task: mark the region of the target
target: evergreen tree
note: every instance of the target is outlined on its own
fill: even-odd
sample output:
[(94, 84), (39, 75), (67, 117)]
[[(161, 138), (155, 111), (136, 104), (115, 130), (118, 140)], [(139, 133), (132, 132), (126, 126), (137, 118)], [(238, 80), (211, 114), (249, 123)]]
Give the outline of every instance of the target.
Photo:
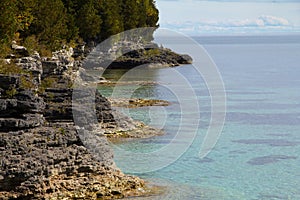
[(155, 1), (153, 0), (143, 0), (144, 2), (144, 3), (146, 14), (147, 20), (146, 18), (146, 23), (148, 27), (158, 27), (159, 13), (155, 5)]
[(67, 40), (70, 41), (78, 39), (79, 35), (79, 29), (76, 23), (77, 23), (76, 17), (77, 12), (76, 8), (77, 4), (77, 1), (73, 0), (62, 0), (62, 1), (67, 12), (67, 17), (68, 19), (67, 23), (68, 31), (67, 36)]
[(1, 42), (2, 44), (6, 44), (10, 42), (13, 38), (15, 33), (16, 33), (19, 28), (18, 20), (17, 19), (18, 15), (17, 0), (1, 0), (0, 3), (0, 30)]
[(103, 22), (101, 32), (99, 36), (100, 39), (103, 40), (107, 38), (112, 35), (114, 35), (123, 31), (124, 30), (123, 25), (123, 21), (120, 13), (121, 9), (120, 8), (120, 4), (118, 4), (117, 0), (102, 0), (102, 2), (100, 10), (100, 14), (102, 18)]
[(139, 15), (142, 13), (139, 13), (139, 3), (135, 0), (121, 0), (121, 8), (122, 20), (124, 25), (124, 29), (127, 30), (132, 29), (138, 27), (139, 21)]
[(138, 20), (138, 25), (136, 26), (141, 27), (147, 27), (147, 20), (146, 9), (146, 5), (144, 0), (140, 0), (139, 4), (137, 5), (139, 6), (138, 9), (139, 14), (138, 12), (139, 17)]
[(0, 0), (0, 49), (2, 53), (5, 49), (9, 49), (12, 40), (20, 38), (20, 42), (25, 41), (29, 44), (29, 41), (42, 45), (51, 50), (61, 47), (61, 43), (67, 43), (76, 40), (80, 37), (86, 41), (95, 40), (93, 41), (100, 42), (110, 36), (121, 32), (125, 30), (141, 27), (158, 27), (158, 11), (153, 0), (53, 0), (49, 1), (45, 0)]
[(97, 38), (101, 30), (102, 19), (101, 18), (97, 13), (97, 11), (94, 7), (93, 3), (90, 1), (82, 7), (79, 11), (78, 16), (77, 25), (79, 28), (80, 32), (80, 36), (85, 40), (89, 40)]
[(67, 37), (68, 31), (67, 26), (68, 18), (64, 5), (61, 0), (50, 0), (52, 1), (44, 0), (38, 0), (38, 7), (34, 9), (35, 19), (32, 25), (32, 33), (38, 35), (39, 41), (43, 43), (48, 45), (53, 50), (60, 47), (61, 43), (64, 43)]

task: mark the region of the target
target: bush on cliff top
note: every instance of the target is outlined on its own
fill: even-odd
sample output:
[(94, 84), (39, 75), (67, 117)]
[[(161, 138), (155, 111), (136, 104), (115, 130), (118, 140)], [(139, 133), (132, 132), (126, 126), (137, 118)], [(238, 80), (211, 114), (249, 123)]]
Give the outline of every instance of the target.
[(2, 54), (8, 53), (2, 50), (10, 46), (12, 40), (16, 40), (20, 45), (29, 44), (32, 40), (34, 44), (43, 45), (48, 49), (52, 51), (60, 48), (62, 44), (76, 43), (82, 39), (87, 42), (92, 41), (100, 42), (110, 36), (132, 28), (145, 27), (158, 27), (158, 11), (153, 0), (61, 0), (0, 0), (0, 49)]

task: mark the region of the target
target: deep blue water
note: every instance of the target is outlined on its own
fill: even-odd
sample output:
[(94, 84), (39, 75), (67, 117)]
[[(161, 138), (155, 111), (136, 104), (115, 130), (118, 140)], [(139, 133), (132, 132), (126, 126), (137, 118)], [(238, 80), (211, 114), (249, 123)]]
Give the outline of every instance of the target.
[[(131, 109), (127, 112), (134, 118), (164, 129), (167, 134), (149, 139), (133, 141), (115, 146), (116, 152), (116, 164), (125, 171), (136, 163), (119, 153), (118, 150), (137, 152), (152, 152), (162, 148), (172, 141), (178, 144), (179, 149), (183, 143), (191, 144), (181, 157), (167, 166), (156, 171), (135, 174), (147, 180), (160, 184), (170, 186), (165, 195), (159, 197), (137, 198), (141, 199), (247, 199), (300, 199), (300, 36), (289, 36), (205, 37), (193, 38), (198, 42), (203, 45), (219, 69), (226, 90), (227, 108), (225, 124), (221, 135), (215, 148), (203, 159), (199, 159), (199, 150), (207, 130), (211, 114), (211, 99), (207, 88), (201, 76), (192, 65), (188, 65), (174, 68), (181, 74), (188, 79), (197, 97), (201, 113), (193, 112), (194, 104), (186, 104), (182, 105), (181, 101), (188, 101), (190, 97), (188, 92), (178, 82), (178, 78), (170, 75), (174, 69), (157, 69), (136, 71), (128, 76), (132, 80), (149, 80), (161, 83), (156, 85), (136, 86), (119, 86), (125, 94), (132, 93), (132, 96), (169, 100), (172, 104), (167, 107), (145, 108)], [(181, 106), (189, 106), (189, 113), (184, 117), (192, 124), (181, 124)], [(125, 72), (121, 70), (111, 70), (105, 76), (112, 78)], [(199, 126), (196, 132), (196, 138), (191, 133), (195, 130), (190, 128), (195, 123), (195, 119), (199, 119)], [(180, 139), (173, 139), (181, 127), (186, 136)], [(109, 96), (111, 88), (102, 88), (102, 92)], [(162, 156), (156, 159), (163, 161), (167, 158)], [(171, 86), (179, 87), (179, 90), (174, 91)]]

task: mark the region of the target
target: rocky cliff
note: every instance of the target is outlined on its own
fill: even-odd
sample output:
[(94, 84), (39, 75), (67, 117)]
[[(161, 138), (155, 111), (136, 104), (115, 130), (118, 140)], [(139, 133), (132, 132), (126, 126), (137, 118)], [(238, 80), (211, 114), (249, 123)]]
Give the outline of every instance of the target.
[[(89, 127), (79, 127), (74, 125), (72, 110), (72, 90), (71, 83), (80, 66), (80, 62), (76, 61), (65, 52), (61, 52), (53, 59), (41, 58), (37, 55), (9, 60), (17, 65), (26, 73), (18, 74), (0, 74), (0, 195), (1, 199), (110, 199), (143, 194), (147, 193), (144, 181), (136, 177), (125, 175), (115, 167), (113, 160), (113, 154), (105, 135), (96, 129), (97, 124)], [(115, 118), (109, 102), (96, 91), (95, 97), (96, 113), (99, 124), (116, 127), (120, 124)], [(97, 150), (101, 152), (95, 157), (84, 145), (79, 136), (78, 127), (91, 135), (97, 135)]]
[[(53, 53), (53, 58), (41, 58), (37, 52), (30, 56), (22, 46), (22, 55), (11, 55), (2, 61), (6, 65), (0, 64), (0, 196), (4, 200), (13, 199), (111, 199), (146, 194), (150, 192), (147, 188), (143, 180), (136, 177), (125, 175), (115, 166), (113, 159), (113, 152), (108, 142), (108, 138), (130, 137), (143, 138), (164, 133), (162, 131), (149, 127), (140, 122), (134, 121), (129, 117), (112, 109), (110, 102), (97, 91), (89, 90), (88, 85), (80, 91), (80, 100), (76, 103), (72, 100), (74, 91), (73, 84), (76, 77), (93, 82), (95, 78), (88, 75), (82, 67), (82, 61), (74, 59), (84, 56), (83, 48), (75, 51), (65, 49)], [(110, 67), (133, 67), (138, 65), (152, 63), (167, 66), (175, 66), (192, 62), (189, 56), (176, 54), (167, 49), (155, 48), (130, 51), (111, 63)], [(85, 110), (85, 106), (92, 106), (95, 111), (96, 120), (91, 123), (86, 120), (92, 116)], [(167, 102), (143, 102), (139, 100), (131, 100), (128, 105), (141, 106), (145, 104), (161, 103), (168, 104)], [(88, 103), (88, 96), (94, 96), (94, 102)], [(92, 60), (91, 64), (101, 68), (100, 64)], [(79, 117), (75, 125), (74, 112)], [(104, 53), (101, 58), (105, 62), (106, 54)]]

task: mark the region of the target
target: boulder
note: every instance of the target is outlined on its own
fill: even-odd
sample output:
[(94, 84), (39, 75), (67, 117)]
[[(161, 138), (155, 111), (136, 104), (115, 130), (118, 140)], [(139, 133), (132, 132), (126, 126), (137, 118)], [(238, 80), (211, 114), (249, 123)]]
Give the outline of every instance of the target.
[(25, 57), (29, 56), (29, 53), (26, 47), (17, 45), (17, 42), (16, 41), (12, 41), (12, 43), (11, 47), (14, 52), (20, 57)]

